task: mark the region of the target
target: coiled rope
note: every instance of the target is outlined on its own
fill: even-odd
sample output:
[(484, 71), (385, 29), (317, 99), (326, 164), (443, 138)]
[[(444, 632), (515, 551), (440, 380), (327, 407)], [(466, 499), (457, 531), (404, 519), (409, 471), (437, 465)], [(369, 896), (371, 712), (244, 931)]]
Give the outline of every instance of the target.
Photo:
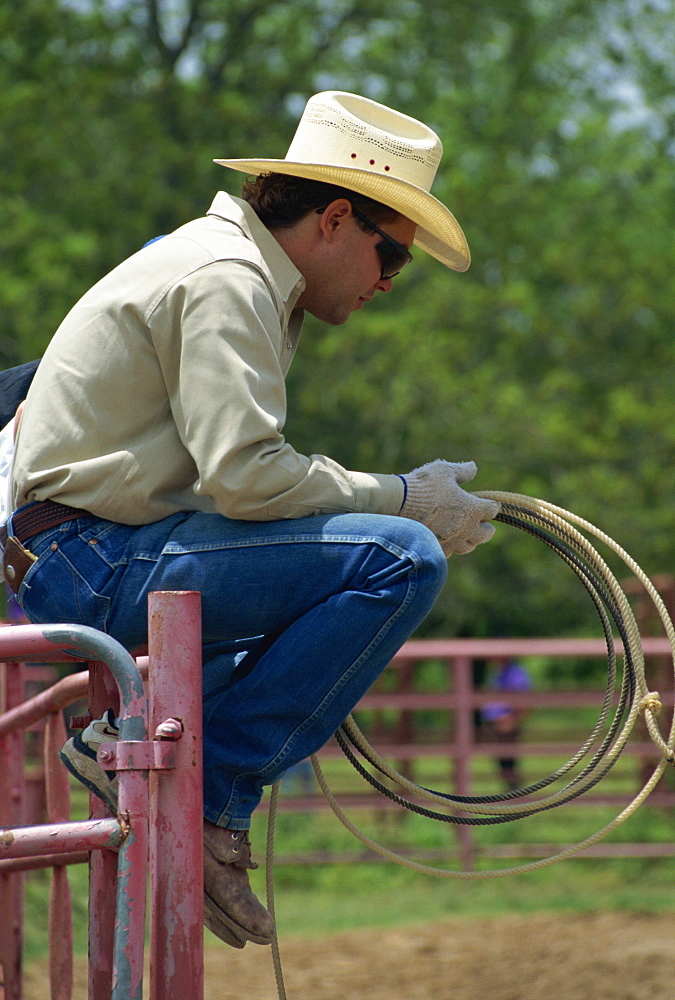
[[(316, 755), (310, 757), (314, 772), (324, 797), (339, 820), (360, 842), (383, 857), (418, 872), (447, 879), (482, 880), (529, 872), (568, 859), (605, 838), (636, 811), (654, 789), (668, 764), (675, 764), (675, 713), (667, 736), (663, 737), (656, 720), (662, 707), (658, 692), (648, 691), (640, 633), (629, 602), (610, 569), (580, 528), (618, 555), (644, 587), (657, 612), (670, 644), (675, 672), (675, 629), (659, 593), (635, 561), (611, 538), (583, 518), (547, 502), (513, 493), (482, 491), (474, 495), (502, 503), (496, 520), (527, 532), (545, 543), (574, 571), (588, 593), (598, 613), (607, 648), (608, 668), (606, 689), (598, 720), (583, 745), (568, 762), (540, 781), (517, 790), (485, 796), (449, 795), (419, 786), (395, 771), (369, 744), (350, 714), (335, 735), (348, 760), (369, 784), (407, 810), (446, 823), (477, 826), (510, 822), (565, 804), (589, 790), (607, 775), (621, 754), (640, 715), (644, 716), (649, 735), (661, 758), (639, 794), (608, 824), (587, 838), (545, 858), (501, 869), (475, 871), (451, 870), (420, 864), (374, 841), (349, 820), (329, 788)], [(274, 835), (278, 798), (278, 784), (273, 787), (268, 820), (266, 871), (268, 909), (274, 919), (273, 867)], [(613, 625), (623, 646), (623, 674), (613, 719), (609, 721), (615, 696), (617, 668)], [(273, 941), (273, 961), (280, 1000), (286, 1000), (277, 937)], [(354, 750), (382, 777), (393, 783), (400, 791), (394, 792), (364, 766)], [(443, 808), (444, 812), (419, 805), (419, 799)], [(593, 754), (578, 773), (573, 773), (595, 746)], [(541, 793), (564, 780), (563, 788)]]

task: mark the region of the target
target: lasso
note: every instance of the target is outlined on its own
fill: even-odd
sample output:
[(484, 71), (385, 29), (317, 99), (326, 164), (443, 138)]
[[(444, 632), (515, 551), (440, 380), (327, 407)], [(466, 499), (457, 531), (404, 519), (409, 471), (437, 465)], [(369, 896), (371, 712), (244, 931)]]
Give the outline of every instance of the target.
[[(585, 587), (598, 612), (607, 647), (608, 666), (607, 685), (598, 720), (585, 742), (570, 760), (548, 776), (524, 788), (486, 796), (461, 796), (441, 793), (416, 785), (394, 770), (368, 743), (350, 715), (335, 735), (344, 753), (365, 780), (404, 808), (449, 824), (490, 825), (518, 820), (569, 802), (595, 786), (616, 763), (640, 715), (644, 716), (650, 737), (659, 754), (658, 764), (640, 792), (611, 822), (589, 837), (547, 857), (503, 869), (474, 871), (452, 870), (423, 865), (394, 852), (371, 839), (348, 818), (330, 790), (316, 755), (311, 758), (313, 769), (324, 797), (345, 827), (366, 846), (387, 859), (419, 872), (447, 879), (482, 880), (533, 871), (574, 856), (609, 835), (642, 805), (658, 782), (669, 763), (675, 765), (675, 715), (664, 738), (655, 720), (662, 707), (659, 694), (648, 689), (645, 677), (643, 649), (637, 623), (624, 592), (600, 555), (579, 528), (597, 538), (619, 556), (643, 585), (657, 611), (670, 644), (675, 671), (675, 629), (660, 595), (639, 566), (615, 541), (581, 517), (544, 501), (512, 493), (485, 491), (475, 495), (502, 503), (497, 520), (525, 531), (540, 539), (571, 567)], [(278, 788), (275, 784), (270, 805), (267, 853), (267, 884), (268, 906), (273, 917), (273, 847)], [(623, 645), (623, 670), (616, 709), (610, 722), (616, 687), (617, 667), (613, 625)], [(280, 999), (286, 1000), (276, 939), (272, 947)], [(397, 786), (398, 792), (391, 791), (361, 763), (357, 753), (379, 774)], [(437, 808), (433, 809), (417, 804), (422, 800)], [(564, 781), (563, 788), (552, 789)]]

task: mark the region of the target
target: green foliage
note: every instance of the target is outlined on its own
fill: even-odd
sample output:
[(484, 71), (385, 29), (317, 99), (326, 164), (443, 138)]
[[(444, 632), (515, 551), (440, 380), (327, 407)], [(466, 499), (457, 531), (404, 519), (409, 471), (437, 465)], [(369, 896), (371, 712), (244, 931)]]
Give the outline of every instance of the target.
[[(420, 252), (391, 294), (353, 317), (346, 329), (325, 329), (310, 320), (289, 383), (289, 438), (300, 451), (328, 453), (350, 468), (403, 472), (437, 456), (478, 461), (476, 486), (542, 496), (587, 517), (617, 539), (649, 573), (671, 571), (674, 551), (675, 435), (673, 418), (673, 229), (671, 104), (675, 31), (663, 0), (562, 0), (490, 0), (486, 3), (393, 0), (384, 18), (380, 4), (350, 0), (265, 4), (250, 0), (122, 0), (8, 0), (0, 10), (0, 149), (5, 187), (0, 217), (0, 360), (9, 365), (39, 355), (68, 308), (89, 285), (145, 241), (203, 212), (218, 184), (236, 193), (240, 178), (212, 164), (214, 155), (283, 155), (307, 95), (327, 87), (359, 91), (428, 121), (443, 137), (446, 153), (433, 191), (456, 212), (473, 249), (472, 269), (453, 276)], [(451, 581), (423, 630), (436, 634), (589, 632), (595, 613), (575, 577), (538, 543), (502, 526), (492, 544), (451, 562)]]

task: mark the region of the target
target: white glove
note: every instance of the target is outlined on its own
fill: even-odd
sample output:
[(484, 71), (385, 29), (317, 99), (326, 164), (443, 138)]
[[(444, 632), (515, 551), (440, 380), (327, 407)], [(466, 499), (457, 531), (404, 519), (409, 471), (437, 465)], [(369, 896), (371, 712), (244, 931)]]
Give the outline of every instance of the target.
[(425, 524), (437, 536), (445, 555), (469, 553), (479, 544), (489, 541), (495, 531), (494, 526), (486, 522), (495, 517), (502, 508), (498, 502), (477, 497), (458, 486), (474, 478), (477, 468), (474, 462), (451, 463), (440, 459), (414, 470), (404, 476), (407, 486), (407, 495), (400, 514)]

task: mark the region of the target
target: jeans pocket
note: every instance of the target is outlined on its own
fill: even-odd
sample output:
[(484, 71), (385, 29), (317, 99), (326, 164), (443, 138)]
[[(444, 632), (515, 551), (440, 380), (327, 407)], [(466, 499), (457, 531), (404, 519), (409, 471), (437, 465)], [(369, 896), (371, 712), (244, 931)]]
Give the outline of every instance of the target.
[(25, 576), (18, 595), (19, 602), (29, 620), (34, 623), (49, 624), (64, 623), (86, 625), (106, 632), (110, 603), (109, 598), (100, 593), (111, 571), (99, 559), (92, 574), (91, 559), (84, 559), (85, 566), (78, 565), (77, 554), (78, 542), (83, 548), (83, 555), (88, 556), (85, 545), (73, 537), (68, 546), (68, 552), (59, 544), (55, 542), (44, 550)]

